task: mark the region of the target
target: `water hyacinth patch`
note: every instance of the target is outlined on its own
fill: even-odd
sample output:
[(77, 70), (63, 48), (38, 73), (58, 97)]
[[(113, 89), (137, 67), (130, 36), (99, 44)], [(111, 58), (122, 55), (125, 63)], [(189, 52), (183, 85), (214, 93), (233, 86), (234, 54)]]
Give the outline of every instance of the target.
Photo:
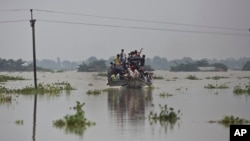
[(194, 75), (189, 75), (185, 78), (191, 80), (201, 80), (198, 78)]
[(15, 89), (11, 89), (1, 86), (0, 87), (0, 93), (11, 94), (22, 94), (26, 95), (31, 94), (47, 94), (45, 93), (52, 94), (57, 94), (63, 91), (63, 90), (67, 91), (74, 90), (70, 83), (66, 82), (61, 82), (63, 83), (56, 83), (48, 84), (50, 83), (44, 84), (46, 83), (40, 83), (37, 85), (37, 89), (32, 86), (32, 85), (24, 87), (25, 88)]
[(241, 86), (235, 86), (233, 91), (235, 95), (239, 95), (246, 94), (250, 95), (250, 83), (249, 85)]
[(101, 94), (101, 90), (97, 89), (93, 90), (89, 90), (85, 93), (88, 95), (97, 95)]
[(158, 119), (161, 122), (167, 122), (171, 124), (175, 124), (177, 120), (179, 120), (180, 119), (179, 114), (180, 116), (180, 111), (179, 109), (176, 113), (174, 110), (174, 108), (170, 107), (169, 107), (166, 105), (163, 106), (159, 105), (159, 106), (161, 110), (159, 114), (158, 113), (154, 113), (151, 111), (148, 116), (148, 119), (151, 120), (157, 121)]
[(25, 78), (17, 76), (13, 77), (15, 76), (1, 75), (0, 76), (0, 82), (7, 82), (9, 80), (27, 80)]
[(212, 120), (207, 122), (212, 123), (218, 123), (224, 125), (226, 127), (228, 127), (232, 124), (239, 124), (243, 125), (241, 124), (246, 124), (250, 123), (250, 120), (245, 119), (233, 116), (233, 115), (229, 116), (224, 116), (224, 118), (220, 120), (216, 121), (214, 121)]
[(82, 135), (84, 131), (88, 127), (94, 125), (95, 125), (95, 123), (90, 121), (86, 119), (84, 110), (82, 108), (85, 104), (86, 103), (81, 103), (78, 101), (76, 101), (76, 106), (72, 109), (76, 111), (76, 113), (72, 115), (67, 115), (62, 119), (58, 119), (60, 120), (53, 121), (53, 125), (58, 128), (65, 128), (66, 132), (73, 133), (80, 135)]

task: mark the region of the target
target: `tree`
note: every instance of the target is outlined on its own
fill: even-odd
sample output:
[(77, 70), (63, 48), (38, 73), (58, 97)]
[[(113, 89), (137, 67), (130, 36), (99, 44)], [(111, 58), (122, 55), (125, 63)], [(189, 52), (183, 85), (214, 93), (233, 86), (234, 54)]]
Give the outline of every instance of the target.
[(250, 61), (247, 61), (244, 65), (242, 69), (244, 71), (250, 71)]

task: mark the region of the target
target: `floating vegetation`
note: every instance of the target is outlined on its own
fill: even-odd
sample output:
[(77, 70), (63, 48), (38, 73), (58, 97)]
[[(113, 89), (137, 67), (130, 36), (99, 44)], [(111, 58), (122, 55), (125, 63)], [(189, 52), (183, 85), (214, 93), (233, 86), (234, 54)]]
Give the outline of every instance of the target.
[(27, 86), (23, 88), (19, 89), (11, 89), (1, 86), (0, 87), (0, 93), (11, 94), (27, 94), (25, 95), (32, 94), (47, 94), (45, 93), (52, 94), (57, 94), (63, 91), (64, 90), (69, 91), (74, 89), (71, 85), (70, 83), (66, 82), (56, 82), (58, 83), (47, 84), (43, 83), (39, 83), (37, 86), (37, 89), (32, 86)]
[(0, 76), (0, 82), (7, 82), (9, 80), (27, 80), (25, 78), (17, 76), (13, 77), (15, 76), (1, 75)]
[(241, 86), (235, 86), (233, 92), (235, 93), (233, 94), (239, 95), (246, 94), (250, 94), (250, 83), (249, 85)]
[(164, 79), (164, 77), (160, 76), (153, 76), (153, 79)]
[(15, 124), (19, 125), (23, 125), (24, 121), (22, 120), (17, 120), (16, 119)]
[(164, 92), (159, 94), (161, 98), (162, 97), (169, 97), (174, 95), (169, 93)]
[(230, 77), (220, 76), (216, 76), (218, 75), (211, 77), (206, 77), (206, 79), (210, 79), (217, 80), (224, 78), (228, 78)]
[(98, 89), (94, 89), (96, 90), (89, 90), (85, 93), (88, 95), (97, 95), (101, 94), (102, 91)]
[(94, 84), (93, 83), (89, 83), (88, 86), (94, 86)]
[(82, 108), (85, 104), (86, 103), (81, 103), (78, 101), (76, 101), (76, 106), (72, 108), (76, 111), (76, 113), (72, 115), (67, 115), (63, 117), (65, 118), (54, 121), (53, 120), (53, 125), (58, 128), (65, 128), (66, 132), (74, 133), (80, 135), (82, 135), (84, 131), (88, 127), (94, 125), (95, 125), (95, 123), (87, 120), (85, 116), (85, 113), (83, 109)]
[(207, 122), (212, 123), (218, 123), (224, 125), (226, 127), (228, 127), (232, 124), (246, 124), (250, 123), (250, 120), (242, 119), (244, 118), (235, 117), (232, 115), (230, 116), (224, 116), (224, 118), (220, 120), (216, 121), (214, 121), (212, 120)]
[(219, 84), (221, 85), (216, 84), (209, 84), (205, 86), (204, 87), (204, 88), (209, 89), (226, 89), (230, 87), (225, 84)]
[(0, 103), (11, 103), (12, 101), (12, 96), (8, 96), (0, 94)]
[(159, 106), (161, 110), (162, 111), (158, 114), (159, 113), (154, 113), (151, 111), (148, 116), (148, 119), (151, 120), (157, 121), (158, 119), (161, 122), (167, 122), (171, 124), (175, 124), (177, 120), (179, 120), (180, 119), (179, 114), (180, 116), (180, 111), (179, 109), (176, 113), (174, 110), (174, 108), (170, 107), (169, 109), (167, 105), (161, 106), (160, 104)]
[(189, 75), (185, 78), (191, 80), (201, 80), (198, 78), (194, 75)]

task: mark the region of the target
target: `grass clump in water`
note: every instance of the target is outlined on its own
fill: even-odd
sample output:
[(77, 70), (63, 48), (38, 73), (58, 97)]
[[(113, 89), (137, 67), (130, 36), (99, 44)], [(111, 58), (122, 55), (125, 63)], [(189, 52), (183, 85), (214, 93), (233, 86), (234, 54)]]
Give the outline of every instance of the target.
[(31, 94), (47, 94), (45, 93), (52, 94), (57, 94), (63, 91), (64, 90), (69, 91), (74, 89), (71, 85), (70, 83), (66, 82), (62, 82), (60, 83), (54, 83), (50, 84), (40, 83), (37, 85), (37, 89), (32, 86), (27, 86), (23, 88), (19, 89), (11, 89), (1, 86), (0, 87), (0, 93), (11, 94), (22, 94), (26, 95)]
[(155, 120), (153, 121), (159, 120), (161, 122), (169, 122), (171, 124), (175, 124), (177, 120), (181, 119), (180, 118), (179, 116), (180, 114), (180, 110), (179, 110), (176, 112), (175, 113), (174, 108), (170, 107), (169, 109), (167, 105), (161, 106), (160, 104), (159, 106), (161, 110), (159, 114), (157, 113), (153, 113), (152, 110), (148, 116), (149, 121), (150, 120)]
[(242, 118), (236, 117), (232, 115), (230, 116), (224, 116), (224, 118), (220, 120), (216, 121), (212, 121), (212, 120), (208, 122), (211, 123), (218, 123), (224, 125), (226, 127), (228, 127), (233, 124), (238, 124), (243, 125), (241, 124), (246, 124), (250, 123), (250, 120), (247, 120)]
[(161, 98), (162, 97), (169, 97), (174, 95), (169, 93), (164, 92), (159, 94)]
[(97, 95), (101, 94), (101, 90), (97, 89), (93, 90), (89, 90), (85, 93), (87, 93), (87, 95)]
[(17, 120), (16, 119), (15, 124), (19, 125), (23, 125), (24, 123), (24, 121), (22, 120)]
[(9, 80), (27, 80), (25, 78), (17, 76), (12, 76), (4, 75), (0, 75), (0, 82), (7, 82)]
[(82, 135), (84, 130), (88, 127), (94, 125), (95, 125), (95, 123), (90, 121), (86, 119), (84, 110), (82, 108), (85, 104), (86, 103), (81, 103), (78, 101), (76, 101), (76, 106), (72, 108), (77, 112), (75, 114), (71, 115), (67, 115), (62, 119), (58, 119), (60, 120), (53, 121), (53, 125), (56, 127), (61, 128), (65, 128), (67, 132), (74, 133), (80, 135)]
[(222, 76), (216, 76), (218, 75), (211, 77), (206, 77), (206, 79), (210, 79), (217, 80), (224, 78), (228, 78), (230, 77)]
[(250, 84), (243, 87), (241, 86), (235, 86), (233, 91), (235, 95), (239, 95), (246, 94), (250, 95)]
[(219, 84), (221, 85), (216, 84), (209, 84), (205, 86), (204, 87), (204, 88), (209, 89), (226, 89), (230, 87), (225, 84)]
[(191, 80), (201, 80), (198, 78), (194, 75), (189, 75), (185, 78)]

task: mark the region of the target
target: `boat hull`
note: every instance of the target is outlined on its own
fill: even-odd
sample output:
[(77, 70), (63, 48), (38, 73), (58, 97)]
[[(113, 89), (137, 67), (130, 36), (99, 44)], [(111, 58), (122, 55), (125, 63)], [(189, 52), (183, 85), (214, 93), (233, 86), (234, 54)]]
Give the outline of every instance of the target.
[(113, 86), (121, 86), (131, 88), (141, 88), (145, 86), (149, 86), (153, 84), (150, 82), (148, 82), (142, 79), (136, 78), (133, 79), (123, 80), (108, 82), (108, 84), (106, 85)]

